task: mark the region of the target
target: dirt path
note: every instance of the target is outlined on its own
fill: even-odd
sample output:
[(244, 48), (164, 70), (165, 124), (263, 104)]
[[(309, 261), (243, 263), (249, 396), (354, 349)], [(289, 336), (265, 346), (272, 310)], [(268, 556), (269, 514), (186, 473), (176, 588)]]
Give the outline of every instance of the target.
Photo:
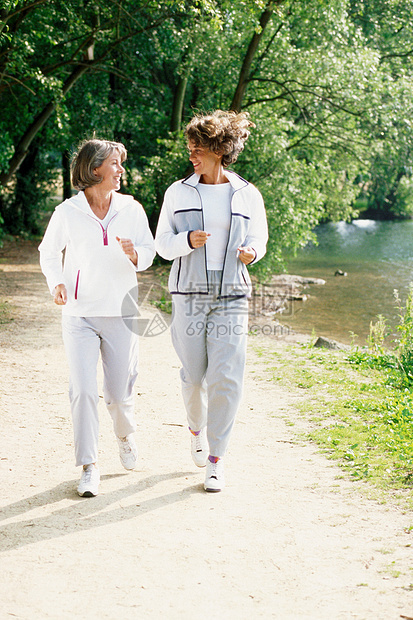
[[(35, 247), (30, 242), (0, 250), (0, 294), (14, 304), (18, 316), (12, 324), (0, 326), (0, 486), (0, 618), (32, 620), (153, 619), (182, 620), (311, 619), (394, 619), (413, 616), (412, 517), (393, 507), (378, 505), (359, 496), (357, 485), (338, 479), (338, 470), (317, 453), (313, 446), (298, 442), (282, 417), (294, 414), (294, 404), (302, 397), (268, 382), (263, 359), (253, 353), (257, 340), (251, 339), (245, 395), (226, 460), (228, 485), (223, 494), (209, 495), (202, 491), (203, 473), (192, 464), (179, 389), (178, 362), (170, 343), (169, 330), (156, 337), (141, 338), (141, 368), (137, 391), (139, 468), (127, 474), (120, 465), (109, 418), (101, 403), (100, 467), (102, 475), (101, 494), (94, 499), (80, 499), (75, 493), (79, 472), (73, 465), (72, 433), (67, 396), (67, 367), (60, 336), (60, 313), (52, 302), (39, 269)], [(263, 346), (283, 348), (285, 342), (262, 340)]]

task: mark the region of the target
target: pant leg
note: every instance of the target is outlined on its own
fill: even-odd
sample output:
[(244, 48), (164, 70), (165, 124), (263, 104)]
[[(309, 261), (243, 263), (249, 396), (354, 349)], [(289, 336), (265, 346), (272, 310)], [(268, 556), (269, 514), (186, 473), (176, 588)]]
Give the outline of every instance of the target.
[(207, 423), (207, 400), (205, 374), (207, 366), (206, 343), (206, 334), (205, 330), (207, 311), (209, 304), (207, 299), (203, 299), (202, 296), (173, 295), (173, 311), (171, 329), (172, 341), (176, 352), (182, 364), (180, 374), (183, 400), (187, 414), (188, 424), (192, 430), (197, 431), (205, 427)]
[(105, 404), (112, 418), (114, 431), (117, 437), (124, 437), (136, 431), (134, 388), (138, 373), (138, 335), (129, 329), (121, 317), (101, 317), (93, 319), (100, 328), (101, 346), (101, 353), (104, 377), (104, 384), (103, 388)]
[(98, 457), (98, 438), (99, 432), (98, 405), (97, 368), (100, 346), (100, 339), (98, 334), (85, 318), (62, 315), (62, 329), (63, 339), (70, 370), (69, 393), (73, 425), (76, 465), (78, 466), (96, 462)]
[(206, 374), (208, 401), (208, 411), (207, 432), (211, 455), (221, 457), (225, 455), (238, 408), (241, 401), (245, 366), (248, 323), (248, 302), (246, 298), (218, 301), (215, 307), (208, 316), (207, 331), (207, 345), (208, 367)]

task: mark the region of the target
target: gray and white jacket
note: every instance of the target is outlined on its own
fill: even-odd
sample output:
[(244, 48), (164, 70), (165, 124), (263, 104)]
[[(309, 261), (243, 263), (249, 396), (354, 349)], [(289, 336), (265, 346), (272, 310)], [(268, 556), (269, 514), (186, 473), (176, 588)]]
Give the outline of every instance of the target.
[[(204, 230), (204, 216), (202, 200), (198, 188), (200, 177), (195, 173), (186, 178), (175, 182), (166, 190), (155, 239), (155, 246), (158, 254), (167, 260), (173, 260), (169, 278), (169, 289), (172, 294), (210, 294), (207, 270), (207, 245), (193, 250), (189, 242), (189, 233), (194, 230)], [(251, 291), (251, 281), (246, 267), (238, 258), (238, 246), (251, 246), (256, 254), (255, 263), (265, 255), (268, 236), (266, 215), (262, 196), (256, 187), (235, 173), (226, 170), (225, 174), (231, 186), (231, 220), (222, 273), (219, 295), (223, 297), (237, 297), (249, 295)]]

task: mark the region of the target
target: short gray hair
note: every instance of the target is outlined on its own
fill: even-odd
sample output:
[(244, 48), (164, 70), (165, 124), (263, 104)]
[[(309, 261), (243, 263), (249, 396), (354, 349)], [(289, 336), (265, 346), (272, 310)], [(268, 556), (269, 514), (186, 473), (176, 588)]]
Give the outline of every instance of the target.
[(123, 144), (115, 142), (97, 139), (85, 140), (80, 145), (72, 160), (72, 183), (75, 188), (79, 190), (83, 190), (94, 185), (101, 183), (102, 179), (94, 174), (94, 170), (102, 165), (105, 160), (115, 151), (119, 152), (122, 164), (126, 160), (127, 152)]

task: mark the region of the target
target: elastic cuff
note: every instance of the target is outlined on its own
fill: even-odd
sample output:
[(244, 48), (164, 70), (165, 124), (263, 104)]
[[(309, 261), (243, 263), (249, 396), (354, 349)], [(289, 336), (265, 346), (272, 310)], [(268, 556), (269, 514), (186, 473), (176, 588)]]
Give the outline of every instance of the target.
[(191, 243), (190, 238), (190, 234), (194, 231), (190, 230), (192, 231), (188, 231), (187, 236), (187, 240), (188, 244), (191, 249), (195, 249)]

